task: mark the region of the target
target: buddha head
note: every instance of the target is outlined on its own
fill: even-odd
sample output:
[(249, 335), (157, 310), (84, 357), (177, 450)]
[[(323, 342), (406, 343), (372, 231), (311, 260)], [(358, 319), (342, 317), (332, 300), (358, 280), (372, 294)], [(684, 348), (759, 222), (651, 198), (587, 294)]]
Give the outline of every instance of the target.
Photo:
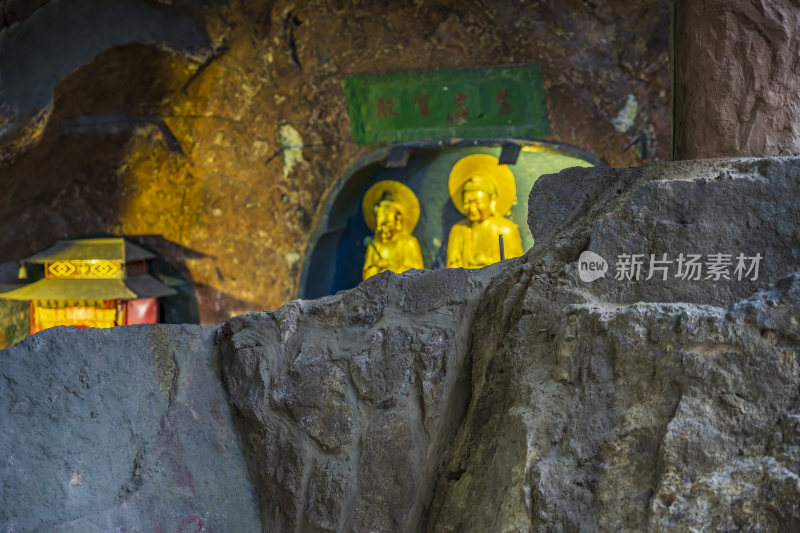
[(382, 180), (372, 185), (364, 195), (361, 206), (364, 219), (369, 229), (373, 231), (376, 239), (385, 242), (398, 239), (400, 235), (411, 235), (418, 222), (420, 214), (419, 202), (412, 190), (400, 182), (392, 180)]
[(375, 230), (376, 234), (381, 240), (386, 241), (390, 240), (396, 235), (402, 232), (403, 228), (403, 223), (402, 212), (399, 206), (394, 200), (391, 192), (385, 191), (382, 195), (380, 200), (373, 208), (376, 220), (376, 226)]
[(489, 154), (478, 153), (465, 156), (457, 161), (450, 171), (448, 182), (448, 190), (453, 203), (458, 210), (465, 215), (470, 224), (480, 223), (495, 217), (505, 217), (510, 211), (516, 199), (516, 188), (513, 174), (508, 165), (500, 164), (498, 158)]
[(469, 178), (463, 185), (462, 194), (463, 210), (467, 217), (472, 222), (481, 222), (490, 218), (496, 214), (497, 190), (494, 180), (486, 176), (476, 174)]

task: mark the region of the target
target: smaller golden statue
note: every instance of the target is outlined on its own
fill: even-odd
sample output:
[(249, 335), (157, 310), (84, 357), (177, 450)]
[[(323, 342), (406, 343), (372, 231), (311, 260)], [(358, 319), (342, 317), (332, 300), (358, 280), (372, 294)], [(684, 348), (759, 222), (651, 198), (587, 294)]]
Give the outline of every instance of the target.
[(376, 183), (368, 189), (362, 202), (362, 210), (367, 226), (375, 233), (367, 249), (362, 275), (364, 280), (387, 269), (399, 274), (413, 268), (423, 269), (423, 262), (420, 247), (416, 238), (411, 234), (416, 226), (420, 215), (420, 206), (417, 197), (407, 186), (395, 180), (384, 180)]
[(448, 184), (450, 196), (457, 209), (467, 217), (452, 227), (449, 236), (447, 248), (447, 268), (479, 268), (498, 262), (504, 258), (520, 257), (523, 252), (519, 231), (515, 223), (504, 217), (510, 212), (516, 198), (515, 180), (512, 172), (507, 165), (501, 165), (496, 157), (486, 154), (473, 154), (460, 159), (451, 170)]

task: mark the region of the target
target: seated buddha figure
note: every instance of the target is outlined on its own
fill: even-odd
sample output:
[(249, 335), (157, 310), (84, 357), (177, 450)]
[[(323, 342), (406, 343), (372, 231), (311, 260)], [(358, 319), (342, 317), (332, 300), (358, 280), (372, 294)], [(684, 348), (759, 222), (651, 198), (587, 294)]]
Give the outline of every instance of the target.
[(496, 157), (486, 154), (474, 154), (458, 160), (451, 171), (448, 184), (451, 198), (456, 208), (467, 217), (453, 226), (450, 231), (447, 247), (447, 268), (479, 268), (498, 262), (503, 258), (511, 258), (521, 256), (523, 252), (520, 234), (516, 224), (505, 217), (510, 211), (517, 196), (513, 174), (507, 165), (500, 165)]
[(368, 226), (375, 234), (368, 245), (361, 279), (366, 279), (387, 269), (399, 274), (413, 268), (423, 269), (423, 261), (419, 243), (412, 233), (417, 224), (420, 214), (419, 201), (412, 191), (402, 183), (392, 180), (383, 180), (373, 185), (366, 193), (362, 203), (362, 212)]

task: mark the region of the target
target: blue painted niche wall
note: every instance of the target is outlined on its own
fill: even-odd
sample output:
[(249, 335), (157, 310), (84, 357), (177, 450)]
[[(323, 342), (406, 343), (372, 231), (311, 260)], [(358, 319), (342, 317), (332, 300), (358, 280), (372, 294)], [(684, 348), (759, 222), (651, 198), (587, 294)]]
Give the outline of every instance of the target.
[[(420, 243), (425, 268), (445, 268), (447, 237), (451, 226), (464, 218), (457, 210), (450, 199), (447, 184), (450, 170), (458, 160), (470, 154), (485, 153), (500, 157), (501, 146), (438, 146), (426, 148), (416, 148), (411, 151), (408, 162), (404, 168), (386, 168), (385, 164), (388, 148), (376, 152), (358, 162), (349, 169), (328, 197), (320, 224), (307, 249), (298, 291), (298, 298), (317, 298), (354, 287), (361, 282), (361, 275), (368, 239), (372, 234), (366, 225), (361, 212), (361, 202), (366, 191), (373, 183), (386, 179), (398, 180), (411, 188), (419, 199), (421, 207), (420, 221), (413, 233)], [(532, 247), (534, 238), (527, 224), (528, 196), (531, 188), (540, 175), (558, 172), (568, 167), (603, 165), (597, 158), (580, 150), (536, 143), (524, 145), (515, 165), (510, 165), (517, 184), (517, 201), (508, 217), (518, 225), (525, 251)]]

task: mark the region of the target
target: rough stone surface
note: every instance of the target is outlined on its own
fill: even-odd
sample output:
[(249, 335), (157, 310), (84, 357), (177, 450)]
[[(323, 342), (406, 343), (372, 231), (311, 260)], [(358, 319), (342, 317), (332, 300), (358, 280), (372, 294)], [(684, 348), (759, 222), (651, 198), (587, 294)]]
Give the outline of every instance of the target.
[[(797, 187), (798, 159), (672, 163), (648, 169), (568, 171), (539, 180), (531, 193), (531, 226), (538, 243), (521, 269), (528, 283), (497, 283), (486, 292), (480, 316), (502, 317), (511, 295), (522, 293), (508, 321), (488, 320), (474, 323), (471, 405), (439, 478), (426, 526), (428, 531), (674, 531), (700, 530), (779, 531), (796, 529), (800, 514), (794, 415), (798, 407), (800, 286), (796, 253), (800, 245), (797, 216), (775, 216), (796, 209), (794, 200), (781, 191)], [(633, 254), (657, 246), (672, 254), (687, 249), (706, 253), (728, 246), (766, 250), (772, 264), (753, 285), (697, 281), (694, 288), (664, 282), (636, 288), (636, 283), (608, 280), (585, 283), (578, 280), (577, 255), (587, 249), (603, 255), (621, 249)], [(733, 217), (718, 207), (741, 206), (759, 207)], [(681, 231), (684, 216), (697, 231)]]
[[(323, 531), (580, 531), (793, 530), (800, 520), (797, 419), (800, 378), (800, 279), (797, 198), (799, 160), (788, 159), (685, 162), (626, 170), (571, 170), (539, 179), (532, 192), (530, 221), (538, 244), (527, 256), (481, 272), (444, 271), (382, 276), (330, 299), (290, 304), (275, 313), (233, 319), (223, 329), (225, 379), (251, 442), (280, 430), (293, 435), (265, 454), (252, 447), (251, 467), (260, 474), (264, 530), (285, 527)], [(585, 249), (610, 256), (619, 252), (762, 252), (765, 259), (758, 279), (748, 283), (685, 279), (684, 283), (604, 280), (588, 283), (578, 281), (577, 257)], [(326, 367), (336, 360), (346, 361), (347, 394), (326, 392), (340, 382), (336, 378), (305, 402), (331, 414), (326, 432), (340, 443), (335, 416), (361, 415), (342, 449), (313, 446), (321, 437), (287, 407), (269, 402), (296, 365)], [(458, 285), (477, 275), (490, 277), (466, 299), (476, 310), (455, 320), (470, 340), (450, 346), (446, 327), (427, 318), (432, 309), (459, 309), (429, 305), (430, 297), (446, 302), (466, 293)], [(464, 400), (446, 451), (431, 453), (430, 435), (440, 433), (441, 415), (428, 420), (454, 391)], [(407, 391), (408, 375), (441, 376), (442, 386), (425, 376), (413, 401)], [(275, 483), (271, 472), (285, 464), (291, 457), (291, 483)], [(447, 285), (409, 297), (399, 284), (434, 286), (433, 280)], [(447, 385), (455, 375), (467, 373), (468, 392)], [(450, 349), (446, 366), (431, 354)], [(422, 323), (429, 341), (414, 342)], [(405, 299), (417, 303), (412, 313), (402, 308)], [(309, 389), (296, 384), (294, 394), (305, 395)], [(432, 481), (433, 491), (419, 488)]]
[(479, 272), (449, 271), (412, 272), (402, 276), (388, 272), (372, 278), (353, 290), (315, 301), (294, 301), (274, 312), (244, 315), (230, 320), (221, 328), (218, 341), (222, 354), (225, 379), (232, 400), (242, 417), (241, 430), (251, 468), (258, 480), (264, 531), (419, 531), (441, 458), (461, 419), (469, 392), (468, 349), (472, 316), (485, 284), (502, 265)]
[(551, 139), (589, 151), (616, 167), (669, 158), (669, 0), (559, 1), (488, 2), (483, 0), (434, 0), (401, 2), (253, 0), (119, 0), (112, 5), (104, 0), (0, 0), (0, 179), (5, 185), (0, 200), (0, 227), (15, 229), (0, 234), (0, 262), (20, 260), (51, 245), (59, 238), (99, 232), (141, 236), (190, 280), (197, 294), (201, 324), (219, 323), (238, 312), (277, 308), (294, 296), (305, 250), (329, 190), (350, 166), (377, 148), (353, 144), (342, 83), (346, 75), (536, 63), (542, 68)]
[[(760, 288), (800, 269), (800, 202), (792, 201), (800, 196), (800, 158), (779, 158), (688, 161), (619, 170), (592, 169), (580, 172), (573, 169), (540, 178), (530, 194), (529, 224), (546, 269), (566, 263), (569, 272), (577, 279), (576, 261), (582, 250), (596, 252), (610, 263), (606, 278), (584, 285), (602, 300), (621, 303), (643, 301), (686, 302), (726, 305), (747, 297)], [(729, 279), (710, 277), (705, 269), (698, 280), (676, 278), (679, 255), (700, 254), (704, 263), (709, 261), (709, 254), (729, 254)], [(621, 254), (643, 254), (644, 263), (639, 280), (616, 280)], [(734, 273), (739, 253), (749, 258), (758, 253), (762, 255), (756, 280), (751, 279), (754, 274), (738, 276)], [(661, 271), (655, 271), (648, 281), (651, 255), (662, 260), (673, 261), (666, 282)]]
[(186, 532), (191, 531), (259, 531), (258, 507), (223, 388), (215, 373), (213, 356), (213, 329), (194, 326), (132, 326), (110, 330), (48, 329), (0, 353), (0, 530), (11, 532), (69, 532), (80, 533), (118, 531)]
[(794, 0), (756, 0), (745, 2), (722, 0), (676, 0), (673, 60), (674, 78), (674, 159), (689, 159), (719, 157), (800, 155), (800, 129), (797, 125), (800, 114), (800, 102), (795, 98), (798, 72), (797, 58), (800, 53), (800, 44), (795, 36), (800, 25), (800, 6)]
[[(262, 531), (376, 532), (597, 531), (796, 531), (800, 526), (800, 272), (796, 262), (800, 239), (796, 192), (800, 158), (667, 163), (646, 169), (568, 171), (540, 179), (532, 190), (530, 219), (538, 245), (526, 255), (479, 271), (444, 270), (381, 274), (348, 291), (314, 301), (294, 301), (273, 312), (251, 313), (230, 319), (215, 333), (222, 377), (235, 410), (242, 454), (254, 484)], [(722, 245), (765, 252), (761, 275), (750, 284), (687, 279), (685, 284), (606, 279), (588, 283), (579, 280), (577, 258), (585, 249), (601, 254), (647, 250), (714, 252)], [(81, 359), (97, 351), (97, 340), (122, 333), (61, 330), (41, 333), (0, 354), (0, 366), (13, 354), (16, 362), (43, 343), (64, 337), (60, 367), (36, 398), (42, 415), (25, 419), (26, 427), (49, 427), (48, 415), (74, 393), (90, 394), (99, 387), (88, 369), (89, 392), (80, 390)], [(3, 491), (18, 485), (6, 481), (24, 471), (17, 465), (42, 462), (70, 479), (89, 479), (88, 469), (77, 473), (73, 457), (62, 453), (53, 459), (36, 451), (2, 471)], [(195, 338), (194, 352), (212, 349), (197, 329), (124, 329), (132, 347), (141, 346), (157, 330), (176, 348)], [(111, 479), (117, 464), (136, 464), (129, 450), (113, 468), (96, 467), (110, 487), (94, 513), (104, 517), (119, 511), (113, 498), (132, 475)], [(126, 405), (147, 406), (159, 414), (172, 406), (150, 379), (151, 392), (121, 390)], [(174, 373), (156, 359), (134, 358), (133, 377)], [(165, 475), (135, 490), (157, 483), (168, 498), (186, 495), (182, 480)], [(42, 511), (58, 527), (71, 527), (64, 497)], [(42, 500), (60, 494), (44, 476), (26, 490)], [(8, 388), (32, 379), (16, 366), (1, 385)], [(0, 498), (0, 517), (20, 514)], [(138, 435), (157, 435), (160, 427), (143, 423)], [(180, 501), (192, 507), (205, 500), (196, 492)], [(747, 216), (722, 214), (714, 206), (747, 211)], [(256, 513), (249, 486), (241, 480), (250, 511)], [(34, 449), (54, 440), (31, 440)], [(13, 405), (1, 389), (0, 400)], [(231, 505), (246, 505), (232, 496)]]
[(798, 528), (800, 484), (794, 417), (798, 406), (800, 340), (797, 317), (800, 274), (781, 280), (774, 288), (726, 308), (680, 303), (643, 303), (615, 305), (599, 301), (584, 302), (582, 295), (556, 289), (551, 283), (534, 280), (502, 347), (486, 355), (483, 385), (474, 389), (470, 410), (438, 484), (427, 531), (689, 531), (788, 531)]

